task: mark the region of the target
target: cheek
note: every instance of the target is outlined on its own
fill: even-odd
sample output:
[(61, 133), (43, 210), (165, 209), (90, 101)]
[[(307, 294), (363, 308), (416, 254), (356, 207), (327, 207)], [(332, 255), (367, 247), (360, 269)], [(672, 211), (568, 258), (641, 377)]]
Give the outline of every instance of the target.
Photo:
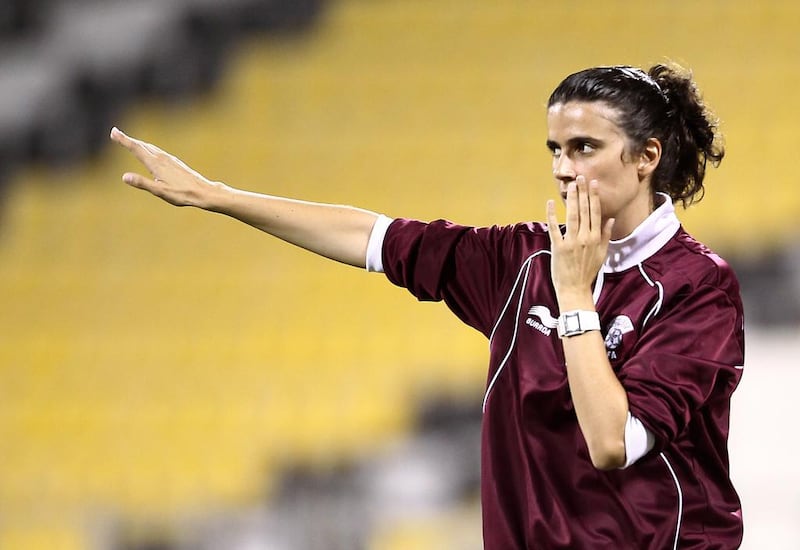
[(574, 167), (576, 175), (583, 175), (587, 181), (596, 180), (602, 185), (606, 185), (615, 181), (615, 167), (609, 165), (607, 161), (601, 158), (589, 158), (577, 160)]
[(615, 205), (616, 203), (612, 194), (606, 189), (601, 186), (599, 195), (600, 199), (601, 213), (607, 215), (612, 212), (616, 211)]
[(583, 174), (588, 181), (597, 180), (600, 185), (601, 190), (605, 190), (609, 195), (624, 192), (625, 189), (636, 186), (637, 179), (635, 170), (618, 162), (616, 163), (599, 163), (595, 164), (587, 163)]
[(639, 185), (635, 178), (631, 179), (631, 174), (620, 171), (595, 177), (599, 183), (599, 193), (601, 206), (601, 210), (604, 216), (612, 217), (617, 215), (621, 208), (632, 200), (639, 194)]

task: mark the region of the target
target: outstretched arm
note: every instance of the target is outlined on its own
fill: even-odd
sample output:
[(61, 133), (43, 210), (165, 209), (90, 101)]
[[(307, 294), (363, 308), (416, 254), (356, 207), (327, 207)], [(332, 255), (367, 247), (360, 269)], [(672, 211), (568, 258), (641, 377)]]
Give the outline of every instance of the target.
[(219, 182), (210, 181), (174, 156), (149, 143), (130, 137), (113, 127), (110, 138), (133, 154), (149, 172), (150, 177), (131, 172), (123, 174), (123, 181), (131, 186), (145, 190), (175, 206), (191, 206), (227, 215), (290, 243), (331, 259), (355, 266), (364, 267), (369, 236), (378, 214), (349, 206), (323, 204), (272, 196), (239, 190)]

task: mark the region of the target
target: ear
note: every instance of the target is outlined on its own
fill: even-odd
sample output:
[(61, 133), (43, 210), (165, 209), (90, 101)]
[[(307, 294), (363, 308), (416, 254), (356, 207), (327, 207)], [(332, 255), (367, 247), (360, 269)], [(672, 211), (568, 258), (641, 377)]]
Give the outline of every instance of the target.
[(637, 167), (640, 179), (643, 179), (651, 175), (655, 170), (659, 164), (662, 152), (662, 147), (660, 141), (656, 138), (648, 138), (639, 157), (639, 161)]

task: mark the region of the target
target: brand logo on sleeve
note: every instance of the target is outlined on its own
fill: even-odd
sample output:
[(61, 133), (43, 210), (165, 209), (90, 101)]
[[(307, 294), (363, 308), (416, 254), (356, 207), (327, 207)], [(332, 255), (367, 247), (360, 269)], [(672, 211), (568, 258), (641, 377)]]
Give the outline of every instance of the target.
[(528, 312), (528, 317), (524, 323), (529, 326), (538, 331), (546, 336), (550, 336), (552, 329), (556, 328), (557, 324), (557, 319), (553, 317), (550, 311), (546, 306), (540, 305), (535, 305), (530, 308)]
[(622, 345), (624, 334), (633, 331), (634, 327), (630, 318), (625, 315), (618, 315), (614, 319), (609, 327), (604, 341), (609, 359), (613, 360), (617, 358), (617, 349)]

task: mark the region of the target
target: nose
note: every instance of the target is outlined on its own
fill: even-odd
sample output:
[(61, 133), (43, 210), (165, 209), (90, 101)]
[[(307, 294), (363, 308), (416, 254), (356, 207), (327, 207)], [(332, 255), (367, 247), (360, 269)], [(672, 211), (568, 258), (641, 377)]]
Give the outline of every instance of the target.
[(570, 182), (574, 181), (576, 179), (577, 175), (574, 163), (565, 155), (563, 154), (553, 159), (553, 174), (559, 185), (559, 192), (563, 199), (566, 200), (567, 188)]
[(574, 180), (577, 176), (574, 163), (569, 158), (566, 154), (561, 154), (553, 159), (553, 175), (564, 187), (570, 182)]

